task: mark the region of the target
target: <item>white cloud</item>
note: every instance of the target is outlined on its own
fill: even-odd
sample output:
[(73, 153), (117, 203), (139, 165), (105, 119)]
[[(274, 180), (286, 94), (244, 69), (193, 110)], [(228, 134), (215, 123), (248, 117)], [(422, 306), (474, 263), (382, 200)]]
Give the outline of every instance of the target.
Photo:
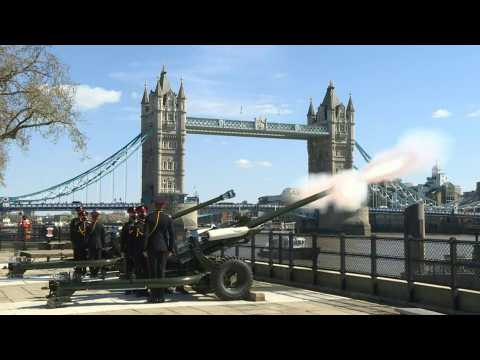
[(445, 118), (451, 116), (451, 114), (448, 110), (444, 109), (439, 109), (435, 111), (434, 111), (432, 115), (433, 118)]
[(239, 168), (251, 168), (255, 166), (266, 167), (272, 167), (272, 163), (269, 161), (257, 161), (253, 162), (249, 160), (245, 159), (238, 159), (240, 160), (236, 160), (235, 163)]
[(283, 73), (279, 72), (281, 73), (275, 73), (273, 76), (274, 79), (279, 79), (286, 78), (288, 74), (287, 73)]
[(140, 98), (140, 94), (134, 91), (131, 93), (131, 98), (135, 100), (139, 99)]
[(272, 167), (272, 163), (268, 161), (257, 161), (256, 164), (263, 167)]
[(235, 163), (238, 167), (243, 168), (248, 168), (252, 167), (252, 164), (250, 160), (242, 159), (238, 159), (240, 160), (236, 160)]
[(468, 114), (467, 113), (467, 117), (479, 117), (480, 115), (480, 110), (477, 110), (472, 112)]
[(103, 88), (99, 87), (91, 87), (87, 85), (77, 85), (76, 88), (75, 98), (76, 104), (79, 110), (89, 110), (97, 108), (105, 104), (110, 103), (116, 103), (120, 101), (121, 96), (122, 92), (114, 90), (107, 90)]

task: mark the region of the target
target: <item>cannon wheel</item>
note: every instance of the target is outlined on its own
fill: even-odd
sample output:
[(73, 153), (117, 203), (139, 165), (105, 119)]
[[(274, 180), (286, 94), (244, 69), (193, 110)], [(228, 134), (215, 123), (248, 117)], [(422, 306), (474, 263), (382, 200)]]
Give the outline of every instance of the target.
[(253, 281), (253, 276), (250, 267), (244, 262), (235, 258), (230, 258), (218, 264), (212, 272), (210, 276), (210, 285), (216, 296), (223, 300), (231, 301), (234, 300), (242, 300), (247, 298)]

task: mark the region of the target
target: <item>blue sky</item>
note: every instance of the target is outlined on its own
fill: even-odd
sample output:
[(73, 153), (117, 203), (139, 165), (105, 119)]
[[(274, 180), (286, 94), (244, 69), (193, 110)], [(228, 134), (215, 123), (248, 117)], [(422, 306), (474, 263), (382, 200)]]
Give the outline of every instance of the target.
[[(63, 62), (69, 65), (72, 79), (79, 85), (79, 107), (82, 112), (82, 129), (88, 137), (88, 160), (83, 161), (65, 138), (54, 144), (35, 136), (27, 153), (12, 146), (6, 177), (6, 187), (0, 189), (1, 194), (13, 196), (41, 189), (72, 177), (96, 164), (120, 148), (138, 133), (140, 128), (140, 100), (145, 80), (152, 89), (164, 63), (174, 91), (178, 90), (180, 78), (184, 79), (189, 116), (219, 116), (232, 119), (253, 120), (254, 116), (262, 115), (275, 122), (305, 123), (309, 100), (312, 96), (316, 108), (323, 98), (329, 81), (333, 79), (338, 97), (346, 104), (351, 91), (356, 112), (356, 140), (372, 155), (395, 144), (400, 137), (412, 129), (432, 129), (447, 135), (453, 141), (448, 159), (439, 159), (450, 180), (470, 191), (480, 179), (478, 171), (477, 143), (480, 130), (480, 108), (479, 85), (480, 46), (56, 46), (51, 49)], [(307, 149), (303, 141), (188, 135), (186, 153), (186, 191), (191, 193), (195, 188), (203, 200), (233, 187), (237, 193), (237, 200), (256, 201), (259, 196), (279, 193), (286, 187), (294, 185), (307, 174)], [(102, 182), (102, 201), (125, 196), (125, 170), (123, 166), (116, 173), (114, 195), (111, 176)], [(128, 161), (127, 200), (138, 200), (140, 191), (138, 155)], [(414, 183), (423, 182), (432, 169), (427, 169), (405, 179)], [(93, 186), (88, 193), (88, 201), (98, 201), (98, 186)], [(357, 152), (354, 160), (359, 167), (365, 163)], [(84, 192), (74, 200), (86, 200)]]

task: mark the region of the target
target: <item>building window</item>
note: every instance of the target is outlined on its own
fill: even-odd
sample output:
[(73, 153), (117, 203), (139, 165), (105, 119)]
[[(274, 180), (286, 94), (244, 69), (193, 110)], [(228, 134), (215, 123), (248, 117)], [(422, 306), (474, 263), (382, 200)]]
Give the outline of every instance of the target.
[(165, 161), (163, 161), (162, 168), (163, 169), (165, 170), (167, 167), (167, 162)]

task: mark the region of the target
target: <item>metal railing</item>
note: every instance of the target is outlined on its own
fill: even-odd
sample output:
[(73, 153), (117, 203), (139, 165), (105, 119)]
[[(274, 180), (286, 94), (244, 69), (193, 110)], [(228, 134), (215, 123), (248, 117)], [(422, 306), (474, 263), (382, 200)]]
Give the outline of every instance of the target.
[[(221, 250), (220, 255), (239, 257), (250, 262), (254, 273), (256, 263), (268, 263), (270, 276), (273, 277), (275, 264), (288, 265), (290, 279), (293, 279), (293, 267), (303, 267), (313, 269), (313, 285), (317, 284), (318, 274), (317, 270), (339, 271), (341, 278), (341, 288), (346, 290), (346, 274), (357, 274), (370, 276), (373, 281), (373, 292), (377, 294), (376, 280), (380, 277), (407, 281), (410, 300), (415, 299), (413, 283), (423, 283), (448, 287), (452, 296), (453, 307), (457, 308), (458, 289), (464, 289), (480, 291), (480, 247), (479, 234), (472, 235), (471, 241), (459, 240), (453, 237), (449, 239), (426, 239), (379, 237), (374, 234), (369, 237), (340, 235), (298, 234), (291, 232), (271, 232), (254, 235), (248, 243), (238, 245), (233, 248)], [(305, 239), (305, 247), (294, 247), (294, 241), (300, 237)]]

